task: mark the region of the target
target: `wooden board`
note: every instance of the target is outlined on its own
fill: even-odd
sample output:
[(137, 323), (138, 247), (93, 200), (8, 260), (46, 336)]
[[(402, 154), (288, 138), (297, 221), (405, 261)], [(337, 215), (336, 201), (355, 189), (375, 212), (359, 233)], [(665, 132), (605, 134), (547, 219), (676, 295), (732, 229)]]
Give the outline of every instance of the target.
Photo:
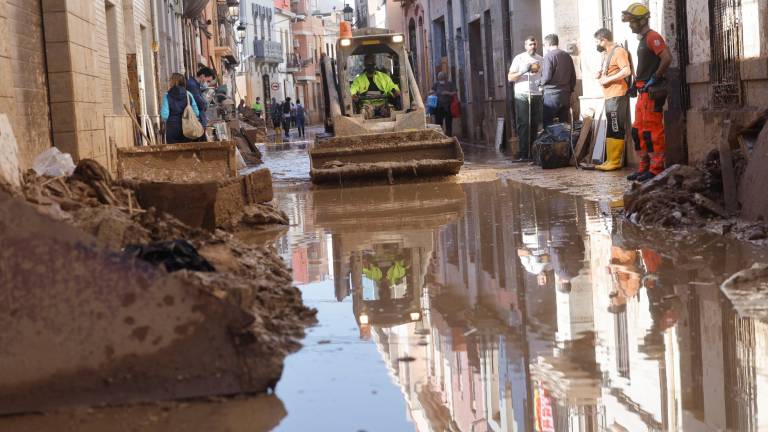
[(587, 142), (591, 135), (591, 130), (593, 122), (593, 117), (585, 117), (583, 121), (583, 125), (577, 143), (575, 150), (575, 159), (577, 166), (587, 154), (588, 149)]
[(605, 159), (605, 144), (607, 129), (607, 122), (605, 118), (605, 111), (603, 110), (597, 118), (597, 123), (593, 141), (594, 143), (591, 162), (595, 164), (602, 164)]
[(504, 135), (504, 125), (505, 121), (504, 117), (498, 117), (497, 122), (495, 140), (495, 149), (500, 150), (502, 146)]
[(751, 220), (757, 220), (761, 218), (768, 221), (768, 194), (765, 193), (765, 185), (768, 184), (768, 172), (765, 168), (768, 163), (768, 127), (764, 126), (755, 143), (752, 155), (747, 165), (745, 172), (740, 181), (739, 188), (739, 194), (741, 205), (741, 215), (744, 219)]

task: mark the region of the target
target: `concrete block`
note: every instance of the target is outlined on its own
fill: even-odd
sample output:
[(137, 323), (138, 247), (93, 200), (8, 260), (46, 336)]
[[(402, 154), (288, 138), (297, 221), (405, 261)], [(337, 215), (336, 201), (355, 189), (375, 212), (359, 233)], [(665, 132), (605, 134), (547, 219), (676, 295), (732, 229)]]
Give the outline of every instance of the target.
[(100, 104), (91, 102), (74, 102), (74, 108), (76, 112), (77, 130), (91, 130), (104, 129), (104, 123), (103, 112), (101, 109)]
[(94, 14), (94, 4), (100, 4), (81, 0), (42, 0), (43, 13), (52, 12), (68, 12), (86, 21), (92, 21)]
[(62, 152), (71, 154), (75, 160), (79, 159), (79, 153), (77, 135), (75, 132), (54, 132), (53, 137), (53, 144)]
[(55, 12), (44, 12), (43, 19), (46, 43), (65, 42), (69, 42), (68, 13), (64, 11), (59, 11)]
[(742, 80), (764, 80), (768, 79), (768, 57), (762, 57), (760, 58), (746, 59), (741, 61), (740, 66), (740, 72)]
[(75, 87), (72, 74), (68, 72), (52, 72), (48, 74), (49, 94), (50, 100), (52, 103), (63, 102), (71, 102), (75, 101)]
[(49, 73), (62, 72), (68, 72), (72, 70), (72, 66), (70, 48), (70, 44), (67, 42), (54, 42), (46, 41), (46, 48), (48, 71)]
[(56, 132), (68, 132), (77, 130), (76, 123), (75, 102), (61, 102), (59, 103), (51, 103), (51, 114), (53, 130)]
[(262, 168), (241, 177), (246, 204), (262, 203), (272, 201), (273, 197), (272, 177), (269, 169), (265, 168)]
[(232, 141), (225, 142), (211, 142), (148, 146), (132, 148), (118, 148), (118, 177), (123, 178), (135, 178), (139, 180), (161, 182), (169, 181), (179, 183), (198, 183), (210, 181), (225, 181), (236, 177), (237, 173), (235, 154), (235, 146)]
[(710, 80), (710, 62), (705, 62), (701, 63), (693, 64), (687, 66), (686, 71), (686, 80), (688, 84), (697, 83), (708, 83)]
[(210, 230), (237, 222), (242, 216), (245, 206), (252, 204), (271, 201), (273, 196), (271, 174), (268, 169), (264, 168), (251, 173), (224, 181), (195, 183), (145, 182), (139, 184), (137, 191), (138, 202), (145, 208), (152, 207), (170, 214), (193, 227), (199, 227)]

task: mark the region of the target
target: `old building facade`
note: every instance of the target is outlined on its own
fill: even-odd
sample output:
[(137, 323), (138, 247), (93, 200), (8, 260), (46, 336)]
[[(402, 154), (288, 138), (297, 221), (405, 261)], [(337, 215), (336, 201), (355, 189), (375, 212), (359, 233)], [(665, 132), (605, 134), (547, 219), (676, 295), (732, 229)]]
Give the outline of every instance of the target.
[(684, 56), (682, 60), (687, 94), (684, 102), (686, 125), (687, 153), (691, 162), (702, 160), (710, 150), (716, 149), (722, 136), (720, 128), (722, 121), (728, 118), (738, 127), (746, 125), (765, 111), (768, 95), (768, 0), (677, 0), (683, 24), (680, 41)]

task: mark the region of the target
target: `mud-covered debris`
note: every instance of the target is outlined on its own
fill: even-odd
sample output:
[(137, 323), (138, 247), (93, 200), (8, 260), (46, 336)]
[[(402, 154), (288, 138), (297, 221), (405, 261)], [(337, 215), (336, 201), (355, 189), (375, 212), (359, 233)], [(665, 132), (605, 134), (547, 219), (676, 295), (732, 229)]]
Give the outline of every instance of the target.
[(270, 205), (260, 204), (255, 204), (245, 207), (243, 216), (241, 220), (242, 224), (250, 226), (255, 225), (264, 225), (271, 224), (288, 225), (289, 221), (287, 215), (281, 210), (275, 208)]
[(763, 320), (768, 319), (768, 263), (755, 263), (752, 267), (741, 271), (733, 275), (724, 282), (721, 286), (721, 290), (729, 299), (741, 317), (750, 317)]
[[(14, 210), (0, 213), (0, 228), (29, 221), (27, 231), (0, 229), (0, 241), (13, 259), (0, 262), (0, 294), (25, 290), (22, 299), (30, 317), (45, 315), (47, 322), (57, 321), (53, 330), (25, 343), (41, 347), (37, 352), (19, 345), (14, 352), (27, 353), (7, 360), (31, 370), (30, 364), (45, 363), (51, 374), (30, 377), (37, 391), (21, 386), (0, 393), (0, 414), (45, 410), (73, 404), (116, 403), (264, 391), (274, 387), (281, 373), (284, 355), (298, 348), (305, 327), (315, 321), (315, 311), (304, 306), (298, 289), (292, 286), (291, 272), (272, 246), (253, 246), (242, 243), (230, 233), (220, 230), (212, 232), (192, 228), (170, 215), (138, 204), (130, 182), (114, 182), (99, 163), (83, 161), (71, 177), (41, 177), (27, 172), (21, 189), (0, 183), (0, 204)], [(156, 243), (180, 240), (197, 250), (200, 266), (176, 265), (154, 268), (121, 250), (127, 245), (141, 245), (142, 251), (158, 249)], [(264, 205), (251, 212), (251, 223), (269, 219), (288, 223), (284, 214)], [(52, 342), (64, 328), (71, 357), (61, 354), (47, 362), (47, 350), (63, 343)], [(110, 367), (91, 372), (78, 366), (85, 352), (107, 356), (101, 360), (93, 354), (85, 356)], [(124, 316), (113, 313), (119, 306), (144, 305)], [(130, 344), (148, 344), (152, 356)], [(168, 314), (165, 309), (181, 309), (180, 318)], [(11, 200), (2, 190), (26, 201)], [(14, 325), (4, 325), (15, 338)], [(177, 366), (190, 373), (173, 373)], [(76, 366), (62, 364), (64, 356)], [(164, 366), (157, 360), (172, 362)]]
[(624, 202), (626, 214), (633, 222), (648, 226), (676, 227), (685, 225), (700, 226), (704, 225), (708, 219), (715, 217), (724, 218), (728, 217), (722, 204), (721, 182), (713, 170), (707, 170), (679, 164), (674, 165), (644, 184), (634, 183), (631, 190), (624, 195)]

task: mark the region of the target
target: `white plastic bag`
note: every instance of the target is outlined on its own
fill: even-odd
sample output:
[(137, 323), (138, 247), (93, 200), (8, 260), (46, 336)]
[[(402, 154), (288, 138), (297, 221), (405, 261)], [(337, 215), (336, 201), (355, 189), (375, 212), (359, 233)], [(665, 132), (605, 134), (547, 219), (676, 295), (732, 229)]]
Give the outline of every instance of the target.
[(39, 154), (35, 159), (32, 167), (38, 176), (48, 176), (55, 177), (72, 175), (75, 169), (75, 165), (70, 154), (60, 152), (57, 147), (52, 147), (47, 150)]

